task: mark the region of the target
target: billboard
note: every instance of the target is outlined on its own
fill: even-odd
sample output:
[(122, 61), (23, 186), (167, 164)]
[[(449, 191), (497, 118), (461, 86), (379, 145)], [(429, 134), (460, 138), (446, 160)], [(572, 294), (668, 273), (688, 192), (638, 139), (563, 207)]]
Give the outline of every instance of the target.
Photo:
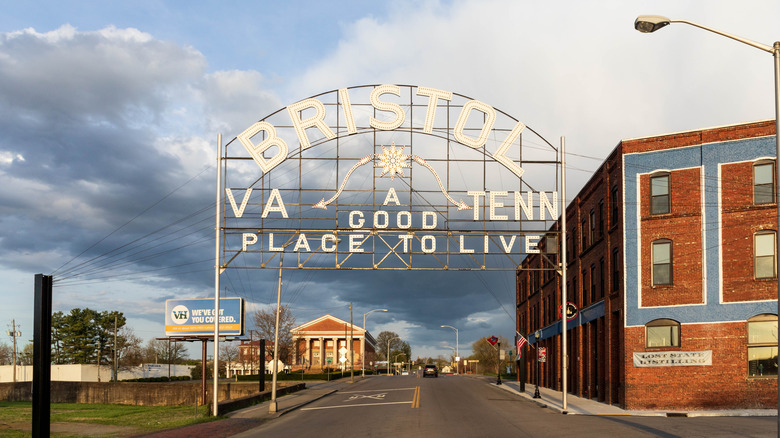
[[(165, 316), (165, 335), (172, 337), (203, 336), (214, 336), (214, 320), (215, 310), (214, 299), (167, 299), (166, 303)], [(240, 298), (220, 298), (219, 319), (219, 335), (224, 336), (242, 336), (244, 329), (244, 300)]]

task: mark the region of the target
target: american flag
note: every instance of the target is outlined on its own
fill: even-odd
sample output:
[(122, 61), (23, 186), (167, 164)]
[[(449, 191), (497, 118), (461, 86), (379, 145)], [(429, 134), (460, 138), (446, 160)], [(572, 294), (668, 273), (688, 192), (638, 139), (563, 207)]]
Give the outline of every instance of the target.
[(492, 336), (486, 340), (492, 345), (496, 345), (499, 339), (495, 336)]
[(521, 354), (521, 348), (527, 343), (527, 339), (521, 335), (518, 334), (517, 347), (517, 355), (520, 356)]

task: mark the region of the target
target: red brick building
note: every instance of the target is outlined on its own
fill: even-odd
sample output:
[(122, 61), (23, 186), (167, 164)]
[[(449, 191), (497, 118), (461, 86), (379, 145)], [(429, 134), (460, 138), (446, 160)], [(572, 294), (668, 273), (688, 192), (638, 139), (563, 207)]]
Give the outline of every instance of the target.
[[(304, 366), (308, 369), (321, 369), (326, 367), (354, 369), (369, 368), (371, 362), (375, 360), (376, 342), (372, 335), (358, 326), (330, 315), (324, 316), (300, 325), (292, 329), (293, 337), (293, 342), (296, 346), (296, 356), (293, 363), (294, 367)], [(345, 362), (339, 361), (343, 355)]]
[[(567, 227), (567, 300), (578, 307), (578, 316), (567, 322), (568, 390), (573, 394), (632, 409), (716, 409), (777, 407), (777, 264), (776, 243), (777, 221), (774, 120), (621, 141), (566, 209)], [(534, 254), (525, 259), (517, 273), (517, 330), (527, 336), (531, 345), (547, 347), (547, 362), (539, 365), (540, 385), (561, 390), (561, 278), (556, 269), (561, 257), (543, 241), (540, 246), (547, 252), (546, 258)], [(523, 356), (528, 370), (527, 382), (536, 383), (537, 375), (534, 348)]]

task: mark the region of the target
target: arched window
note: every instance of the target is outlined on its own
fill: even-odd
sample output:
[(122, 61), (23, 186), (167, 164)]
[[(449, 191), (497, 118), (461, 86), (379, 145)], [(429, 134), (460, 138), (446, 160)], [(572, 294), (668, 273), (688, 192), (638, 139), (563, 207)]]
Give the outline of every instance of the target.
[(772, 278), (776, 277), (776, 233), (771, 230), (765, 230), (754, 233), (754, 276), (756, 279), (765, 278)]
[(680, 325), (677, 321), (669, 319), (656, 319), (646, 324), (646, 348), (673, 347), (680, 347)]
[(663, 214), (670, 213), (670, 177), (668, 173), (660, 173), (650, 177), (651, 212), (651, 214)]
[(652, 285), (672, 285), (672, 241), (668, 239), (660, 239), (652, 242)]
[(758, 162), (753, 165), (753, 190), (754, 204), (758, 205), (763, 204), (769, 204), (774, 203), (775, 192), (774, 161), (763, 160)]
[(749, 319), (747, 323), (748, 365), (748, 377), (774, 376), (778, 376), (778, 323), (777, 316), (772, 314), (762, 314)]

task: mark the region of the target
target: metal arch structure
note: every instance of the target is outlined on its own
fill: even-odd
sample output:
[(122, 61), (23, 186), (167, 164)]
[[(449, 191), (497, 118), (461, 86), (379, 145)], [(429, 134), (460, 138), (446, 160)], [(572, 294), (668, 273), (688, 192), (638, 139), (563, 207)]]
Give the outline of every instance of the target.
[[(529, 127), (501, 110), (463, 95), (427, 87), (404, 85), (366, 85), (323, 92), (273, 112), (219, 148), (220, 180), (218, 184), (221, 242), (219, 269), (259, 269), (436, 270), (516, 270), (527, 253), (558, 251), (559, 184), (562, 169), (559, 150)], [(295, 256), (295, 263), (285, 266), (275, 260), (284, 253)]]

